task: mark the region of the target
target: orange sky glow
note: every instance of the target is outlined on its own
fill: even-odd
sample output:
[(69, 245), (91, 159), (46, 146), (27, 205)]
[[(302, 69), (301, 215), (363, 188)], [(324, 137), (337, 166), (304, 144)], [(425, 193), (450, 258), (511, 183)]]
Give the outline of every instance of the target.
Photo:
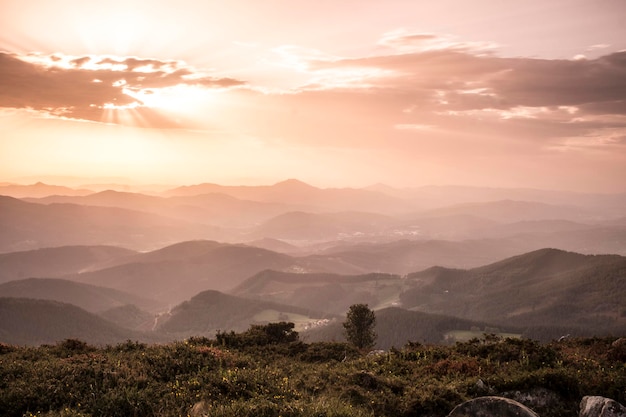
[(258, 1), (62, 0), (0, 1), (0, 183), (63, 177), (86, 179), (120, 177), (136, 183), (188, 184), (206, 182), (226, 184), (267, 184), (293, 177), (323, 187), (364, 186), (380, 182), (395, 186), (442, 185), (446, 184), (626, 193), (626, 2), (619, 0), (530, 0), (522, 2), (442, 0), (438, 1), (380, 0)]

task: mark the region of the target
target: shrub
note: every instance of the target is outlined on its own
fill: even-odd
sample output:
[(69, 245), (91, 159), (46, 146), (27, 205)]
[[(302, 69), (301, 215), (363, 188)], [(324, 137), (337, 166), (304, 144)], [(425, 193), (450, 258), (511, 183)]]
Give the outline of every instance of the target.
[(305, 350), (298, 356), (302, 361), (309, 362), (322, 362), (335, 361), (339, 362), (360, 356), (359, 351), (352, 344), (341, 342), (319, 342), (306, 345)]
[(238, 348), (254, 346), (263, 346), (277, 344), (285, 344), (298, 341), (299, 337), (298, 333), (294, 329), (294, 323), (288, 322), (281, 322), (277, 323), (271, 323), (264, 325), (253, 325), (245, 332), (238, 334), (233, 331), (229, 332), (218, 332), (216, 336), (216, 340), (218, 344), (227, 347)]

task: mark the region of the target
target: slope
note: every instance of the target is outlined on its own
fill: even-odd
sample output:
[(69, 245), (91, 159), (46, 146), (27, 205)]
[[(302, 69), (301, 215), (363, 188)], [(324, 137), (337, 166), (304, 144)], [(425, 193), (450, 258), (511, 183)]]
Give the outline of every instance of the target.
[(0, 342), (9, 344), (24, 345), (36, 345), (54, 343), (66, 339), (79, 339), (91, 344), (113, 344), (128, 340), (137, 340), (154, 341), (158, 340), (154, 336), (123, 329), (93, 314), (72, 305), (48, 300), (38, 300), (19, 298), (0, 298)]
[(396, 302), (400, 293), (403, 289), (403, 280), (397, 275), (375, 273), (359, 275), (343, 275), (324, 273), (295, 273), (267, 270), (259, 273), (244, 282), (232, 291), (233, 294), (243, 297), (271, 301), (313, 309), (335, 314), (343, 314), (351, 304), (366, 303), (374, 308), (378, 308)]
[(36, 183), (27, 185), (17, 184), (4, 184), (0, 185), (0, 195), (10, 196), (16, 198), (34, 197), (35, 198), (53, 195), (82, 196), (91, 193), (91, 191), (86, 189), (76, 189), (63, 186), (53, 185), (38, 182)]
[(264, 269), (288, 270), (296, 265), (294, 257), (244, 245), (232, 245), (206, 241), (195, 241), (177, 244), (155, 251), (137, 255), (129, 259), (126, 263), (101, 270), (68, 276), (66, 278), (86, 283), (113, 288), (139, 295), (173, 305), (177, 304), (200, 292), (208, 289), (221, 290), (229, 290), (245, 279)]
[(180, 187), (168, 191), (163, 195), (170, 196), (190, 196), (211, 193), (219, 193), (226, 194), (239, 199), (270, 203), (279, 203), (298, 206), (305, 210), (314, 212), (325, 211), (363, 211), (365, 207), (367, 211), (386, 214), (408, 212), (415, 207), (405, 201), (379, 192), (352, 188), (318, 188), (294, 179), (290, 179), (270, 186), (223, 186), (215, 184), (203, 184)]
[(615, 255), (584, 255), (553, 249), (541, 249), (482, 267), (469, 270), (452, 270), (444, 268), (433, 268), (407, 276), (411, 287), (400, 296), (403, 306), (423, 311), (517, 325), (575, 326), (602, 329), (623, 325), (626, 321), (626, 258)]
[(313, 324), (327, 316), (314, 310), (266, 301), (248, 299), (225, 294), (217, 291), (209, 290), (200, 293), (172, 309), (171, 313), (160, 322), (157, 328), (158, 333), (177, 337), (202, 336), (213, 337), (218, 330), (225, 331), (242, 331), (246, 329), (252, 324), (261, 324), (271, 322), (284, 321), (295, 322), (297, 331)]
[(278, 203), (267, 203), (244, 200), (220, 193), (212, 193), (188, 196), (175, 196), (167, 198), (136, 193), (108, 190), (84, 196), (50, 196), (38, 199), (26, 199), (26, 201), (45, 204), (56, 203), (65, 203), (106, 207), (115, 207), (151, 213), (173, 218), (211, 225), (217, 225), (225, 227), (241, 227), (250, 226), (287, 211), (292, 210), (299, 206), (291, 206)]
[[(473, 328), (489, 328), (494, 326), (486, 322), (475, 321), (449, 316), (407, 310), (395, 307), (390, 307), (376, 311), (376, 322), (375, 329), (377, 336), (375, 348), (380, 349), (401, 348), (409, 342), (414, 342), (430, 344), (440, 344), (448, 342), (447, 335), (451, 332), (461, 330), (469, 330)], [(335, 340), (345, 340), (343, 329), (342, 320), (335, 320), (327, 326), (313, 328), (304, 332), (300, 338), (309, 342)], [(519, 332), (516, 328), (500, 329), (507, 330), (513, 333)]]
[(122, 248), (110, 246), (62, 246), (64, 247), (45, 248), (28, 251), (13, 252), (0, 254), (0, 283), (18, 279), (34, 277), (57, 277), (89, 269), (130, 256), (136, 252)]
[(162, 307), (160, 303), (128, 293), (108, 288), (85, 284), (62, 279), (29, 278), (29, 279), (12, 281), (0, 284), (0, 296), (5, 297), (41, 299), (50, 300), (71, 304), (93, 313), (97, 313), (117, 307), (132, 304), (149, 311), (157, 311)]
[(0, 196), (0, 252), (8, 252), (54, 246), (75, 245), (106, 245), (121, 246), (142, 249), (158, 247), (172, 242), (200, 238), (215, 237), (219, 230), (214, 228), (143, 212), (111, 207), (84, 206), (71, 204), (55, 204), (45, 205), (21, 201), (10, 197)]

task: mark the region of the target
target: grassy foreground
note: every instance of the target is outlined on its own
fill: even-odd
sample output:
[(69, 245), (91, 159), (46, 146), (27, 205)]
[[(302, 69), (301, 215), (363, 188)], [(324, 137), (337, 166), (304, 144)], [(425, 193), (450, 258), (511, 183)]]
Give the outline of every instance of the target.
[(530, 392), (536, 400), (524, 401), (543, 417), (576, 416), (583, 395), (601, 395), (626, 403), (626, 349), (624, 344), (612, 344), (616, 338), (576, 339), (545, 345), (526, 339), (502, 339), (492, 336), (448, 346), (425, 346), (413, 344), (383, 353), (365, 355), (344, 343), (304, 343), (298, 340), (298, 335), (287, 327), (255, 326), (241, 334), (218, 334), (216, 340), (200, 338), (164, 345), (147, 345), (129, 341), (115, 346), (94, 347), (77, 340), (68, 340), (52, 346), (30, 347), (0, 346), (0, 416), (64, 416), (184, 416), (188, 415), (277, 417), (284, 416), (446, 416), (458, 403), (484, 395), (501, 395), (513, 397)]

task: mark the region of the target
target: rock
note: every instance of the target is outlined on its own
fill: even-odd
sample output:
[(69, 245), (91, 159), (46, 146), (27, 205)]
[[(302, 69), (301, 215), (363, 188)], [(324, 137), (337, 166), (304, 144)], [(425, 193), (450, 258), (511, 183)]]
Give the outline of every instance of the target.
[(485, 384), (483, 380), (479, 378), (474, 385), (474, 390), (476, 394), (483, 395), (490, 395), (494, 393), (494, 392), (493, 388), (492, 388), (486, 384)]
[(454, 408), (447, 417), (535, 417), (539, 416), (524, 405), (513, 400), (501, 397), (491, 396), (477, 398), (463, 403)]
[(483, 379), (478, 379), (475, 385), (477, 389), (482, 391), (486, 391), (486, 386), (482, 380)]
[(207, 416), (209, 411), (209, 407), (206, 403), (205, 401), (199, 401), (192, 406), (188, 414), (188, 416), (193, 417), (202, 417)]
[(611, 399), (599, 396), (584, 396), (580, 404), (579, 417), (626, 417), (626, 407), (619, 403)]
[(626, 338), (622, 337), (614, 341), (611, 345), (608, 352), (608, 357), (613, 360), (620, 361), (626, 361)]

